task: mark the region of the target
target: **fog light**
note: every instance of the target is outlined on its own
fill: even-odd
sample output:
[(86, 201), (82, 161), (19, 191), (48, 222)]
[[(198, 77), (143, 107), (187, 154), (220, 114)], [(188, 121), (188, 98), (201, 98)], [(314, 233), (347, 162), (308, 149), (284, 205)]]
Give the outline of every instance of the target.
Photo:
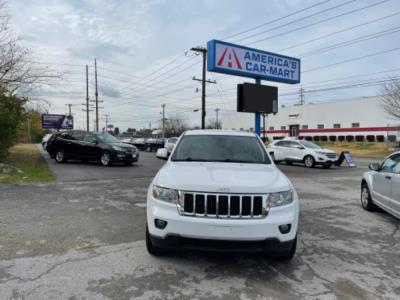
[(165, 228), (167, 225), (167, 221), (162, 220), (158, 219), (155, 219), (155, 226), (159, 229), (165, 229)]
[(286, 234), (290, 232), (291, 226), (291, 224), (283, 224), (285, 225), (281, 225), (280, 224), (279, 229), (282, 234)]

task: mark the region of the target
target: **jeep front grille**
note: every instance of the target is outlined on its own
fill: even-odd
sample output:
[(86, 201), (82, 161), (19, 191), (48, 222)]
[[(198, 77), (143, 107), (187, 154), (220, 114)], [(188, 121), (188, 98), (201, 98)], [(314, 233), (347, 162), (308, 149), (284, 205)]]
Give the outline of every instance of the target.
[(268, 214), (269, 208), (267, 205), (267, 195), (231, 194), (204, 193), (188, 192), (181, 192), (181, 200), (178, 206), (179, 213), (183, 215), (200, 217), (221, 218), (260, 218), (264, 217)]

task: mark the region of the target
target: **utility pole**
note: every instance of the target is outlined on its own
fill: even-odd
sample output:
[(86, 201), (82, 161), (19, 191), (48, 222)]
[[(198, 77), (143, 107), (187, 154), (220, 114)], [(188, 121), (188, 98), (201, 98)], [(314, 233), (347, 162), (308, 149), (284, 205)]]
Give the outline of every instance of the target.
[(162, 137), (165, 138), (165, 104), (162, 104)]
[(85, 104), (81, 104), (83, 105), (87, 108), (82, 110), (86, 112), (86, 130), (88, 131), (90, 130), (89, 125), (89, 112), (93, 110), (90, 110), (89, 107), (89, 92), (88, 75), (88, 65), (86, 65), (86, 102)]
[(95, 131), (97, 132), (99, 131), (98, 108), (99, 110), (98, 103), (98, 94), (97, 77), (97, 62), (95, 58), (95, 96), (96, 114), (96, 127)]
[(216, 129), (219, 129), (218, 116), (218, 114), (220, 110), (221, 109), (217, 108), (215, 109), (216, 113)]
[(302, 86), (301, 87), (299, 91), (300, 93), (300, 105), (304, 105), (305, 103), (305, 99), (304, 90)]
[(69, 116), (72, 116), (71, 106), (72, 108), (73, 104), (66, 104), (67, 107), (68, 105), (69, 111)]
[(105, 130), (107, 134), (108, 132), (108, 119), (109, 115), (107, 113), (105, 116), (105, 124), (106, 122)]
[(194, 47), (190, 50), (198, 53), (202, 53), (203, 57), (202, 75), (202, 79), (198, 79), (194, 77), (193, 76), (193, 80), (201, 81), (202, 83), (202, 108), (201, 125), (201, 129), (205, 129), (206, 106), (206, 82), (208, 83), (212, 83), (216, 84), (216, 81), (212, 81), (208, 80), (205, 79), (206, 75), (206, 57), (207, 49), (202, 47)]

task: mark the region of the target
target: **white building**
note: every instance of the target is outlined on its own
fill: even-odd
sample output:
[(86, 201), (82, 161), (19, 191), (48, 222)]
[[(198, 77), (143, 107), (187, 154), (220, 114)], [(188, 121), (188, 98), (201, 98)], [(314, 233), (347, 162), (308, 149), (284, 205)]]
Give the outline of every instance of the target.
[[(279, 112), (275, 115), (267, 115), (265, 128), (268, 139), (279, 139), (288, 136), (294, 136), (303, 137), (310, 140), (323, 141), (348, 140), (376, 140), (380, 141), (393, 138), (388, 136), (396, 136), (397, 141), (400, 141), (400, 121), (389, 116), (383, 109), (378, 97), (366, 97), (326, 102), (310, 103), (303, 105), (298, 105), (283, 107), (279, 107)], [(226, 129), (247, 130), (254, 130), (254, 114), (234, 112), (224, 112), (222, 118), (222, 128)], [(261, 121), (261, 127), (263, 130), (263, 121)]]

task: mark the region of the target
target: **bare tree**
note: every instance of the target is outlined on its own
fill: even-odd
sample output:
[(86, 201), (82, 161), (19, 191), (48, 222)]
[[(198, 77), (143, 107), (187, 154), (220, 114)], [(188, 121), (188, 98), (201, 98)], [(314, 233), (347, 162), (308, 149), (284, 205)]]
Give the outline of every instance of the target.
[(32, 84), (48, 82), (49, 78), (59, 77), (46, 67), (40, 67), (40, 65), (34, 62), (31, 57), (31, 52), (26, 48), (21, 45), (21, 38), (14, 32), (10, 26), (10, 16), (9, 16), (5, 0), (0, 0), (0, 85), (4, 88), (11, 94), (20, 88), (31, 86)]
[(380, 91), (381, 96), (380, 97), (381, 103), (384, 110), (390, 115), (398, 119), (400, 119), (400, 81), (398, 80), (393, 79), (389, 82), (384, 84)]
[(168, 116), (165, 121), (165, 132), (167, 136), (179, 136), (185, 131), (188, 129), (188, 125), (186, 121), (182, 116), (178, 115), (173, 115), (175, 116)]
[(222, 128), (222, 125), (220, 120), (218, 120), (218, 124), (216, 118), (209, 118), (207, 121), (206, 129), (218, 129)]

